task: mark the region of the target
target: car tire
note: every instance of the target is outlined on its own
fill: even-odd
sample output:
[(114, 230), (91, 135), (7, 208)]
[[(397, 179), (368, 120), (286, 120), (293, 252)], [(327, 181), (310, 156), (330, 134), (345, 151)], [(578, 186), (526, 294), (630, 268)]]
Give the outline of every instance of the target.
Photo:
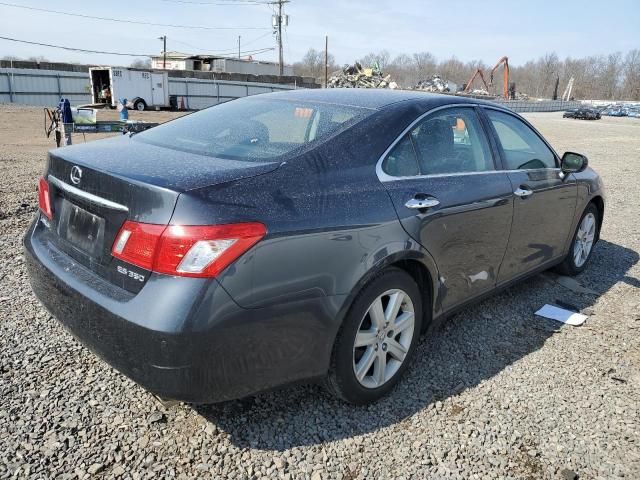
[[(337, 397), (349, 403), (361, 405), (375, 401), (387, 394), (397, 383), (410, 363), (415, 351), (422, 327), (422, 297), (418, 286), (412, 277), (404, 271), (396, 268), (389, 268), (379, 274), (365, 286), (355, 299), (347, 314), (334, 344), (329, 373), (326, 384), (329, 391)], [(356, 340), (363, 345), (357, 346)]]
[(585, 210), (582, 215), (574, 233), (570, 247), (566, 257), (563, 261), (557, 268), (560, 273), (572, 276), (579, 274), (586, 268), (592, 256), (593, 250), (599, 235), (599, 212), (595, 204), (590, 203)]
[(134, 109), (138, 111), (144, 111), (146, 108), (146, 104), (144, 100), (140, 99), (134, 103)]

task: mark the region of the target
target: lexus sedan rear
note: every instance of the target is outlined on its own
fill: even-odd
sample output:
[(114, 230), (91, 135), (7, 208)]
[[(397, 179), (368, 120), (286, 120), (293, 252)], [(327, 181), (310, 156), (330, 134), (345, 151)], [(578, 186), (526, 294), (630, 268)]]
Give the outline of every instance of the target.
[(82, 342), (110, 364), (158, 396), (192, 402), (214, 402), (241, 397), (294, 382), (321, 380), (339, 397), (354, 403), (372, 402), (390, 390), (408, 366), (421, 333), (461, 307), (553, 265), (572, 275), (586, 268), (602, 224), (604, 201), (602, 182), (582, 155), (568, 152), (561, 159), (533, 127), (516, 114), (495, 105), (466, 98), (419, 93), (339, 90), (295, 91), (244, 98), (206, 109), (143, 132), (51, 151), (43, 177), (39, 181), (39, 213), (23, 239), (32, 288), (45, 307)]

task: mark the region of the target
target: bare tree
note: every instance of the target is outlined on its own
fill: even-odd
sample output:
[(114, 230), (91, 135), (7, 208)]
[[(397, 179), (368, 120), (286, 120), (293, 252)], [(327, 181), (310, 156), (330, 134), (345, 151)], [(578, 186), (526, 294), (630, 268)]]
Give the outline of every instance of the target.
[(150, 58), (146, 58), (148, 59), (137, 59), (131, 62), (130, 67), (134, 68), (147, 69), (151, 68), (152, 63)]
[(39, 63), (42, 62), (48, 62), (49, 60), (45, 57), (41, 55), (39, 56), (32, 56), (27, 58), (27, 61)]
[(612, 54), (608, 55), (602, 75), (603, 98), (608, 99), (614, 99), (619, 96), (621, 87), (621, 77), (623, 69), (622, 53), (618, 52)]
[[(325, 72), (325, 52), (310, 48), (304, 56), (301, 61), (294, 63), (294, 74), (302, 76), (312, 77), (319, 81), (323, 81)], [(329, 53), (328, 56), (328, 68), (329, 74), (339, 68), (336, 66), (334, 56)]]
[(380, 69), (384, 72), (387, 68), (390, 62), (390, 55), (387, 50), (383, 50), (377, 53), (370, 53), (366, 55), (359, 60), (358, 59), (359, 63), (365, 67), (371, 67), (376, 64), (378, 65)]
[(437, 73), (437, 62), (435, 56), (428, 52), (413, 53), (413, 58), (417, 74), (420, 80), (422, 80)]
[[(517, 91), (524, 93), (536, 98), (552, 98), (557, 81), (559, 85), (559, 95), (563, 92), (571, 78), (575, 78), (571, 97), (578, 99), (626, 100), (640, 100), (640, 48), (629, 51), (624, 57), (619, 51), (608, 55), (560, 59), (556, 53), (548, 53), (538, 58), (519, 65), (512, 61), (510, 67), (510, 81), (516, 84)], [(434, 74), (438, 74), (445, 80), (455, 83), (460, 87), (469, 80), (476, 69), (481, 69), (488, 76), (490, 66), (478, 60), (462, 62), (454, 56), (438, 61), (429, 51), (409, 54), (400, 54), (391, 59), (389, 52), (385, 51), (370, 53), (358, 60), (365, 68), (377, 63), (385, 74), (390, 74), (393, 81), (397, 82), (401, 88), (412, 88), (418, 81), (428, 79)], [(310, 49), (301, 62), (295, 64), (296, 73), (314, 76), (320, 80), (323, 76), (323, 53)], [(501, 93), (503, 85), (502, 75), (494, 75), (493, 93)]]
[(624, 77), (623, 86), (624, 98), (632, 100), (640, 100), (640, 49), (635, 49), (628, 52), (625, 58), (624, 67)]
[(401, 54), (388, 63), (384, 71), (385, 74), (390, 74), (393, 80), (401, 86), (412, 86), (416, 84), (418, 80), (417, 70), (414, 62), (412, 58), (405, 54)]

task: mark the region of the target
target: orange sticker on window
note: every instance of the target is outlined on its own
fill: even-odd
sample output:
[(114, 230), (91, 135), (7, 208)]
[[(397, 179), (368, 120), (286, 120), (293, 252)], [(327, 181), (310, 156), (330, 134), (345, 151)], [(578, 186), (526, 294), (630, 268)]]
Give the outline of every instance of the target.
[(308, 108), (296, 107), (295, 110), (295, 116), (299, 118), (309, 118), (311, 117), (313, 113), (313, 109), (312, 108)]

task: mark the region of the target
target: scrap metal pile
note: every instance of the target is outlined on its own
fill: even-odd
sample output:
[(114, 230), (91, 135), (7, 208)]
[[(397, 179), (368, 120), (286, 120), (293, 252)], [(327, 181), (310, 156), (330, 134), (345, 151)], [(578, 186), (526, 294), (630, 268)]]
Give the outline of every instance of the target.
[(443, 80), (439, 75), (435, 74), (431, 78), (419, 81), (414, 88), (416, 90), (420, 90), (428, 92), (438, 92), (442, 93), (451, 91), (448, 80)]
[(361, 64), (357, 62), (353, 65), (345, 65), (341, 71), (334, 72), (328, 80), (328, 88), (389, 88), (393, 89), (397, 88), (397, 84), (390, 79), (390, 75), (385, 76), (377, 65), (370, 68), (363, 68)]

